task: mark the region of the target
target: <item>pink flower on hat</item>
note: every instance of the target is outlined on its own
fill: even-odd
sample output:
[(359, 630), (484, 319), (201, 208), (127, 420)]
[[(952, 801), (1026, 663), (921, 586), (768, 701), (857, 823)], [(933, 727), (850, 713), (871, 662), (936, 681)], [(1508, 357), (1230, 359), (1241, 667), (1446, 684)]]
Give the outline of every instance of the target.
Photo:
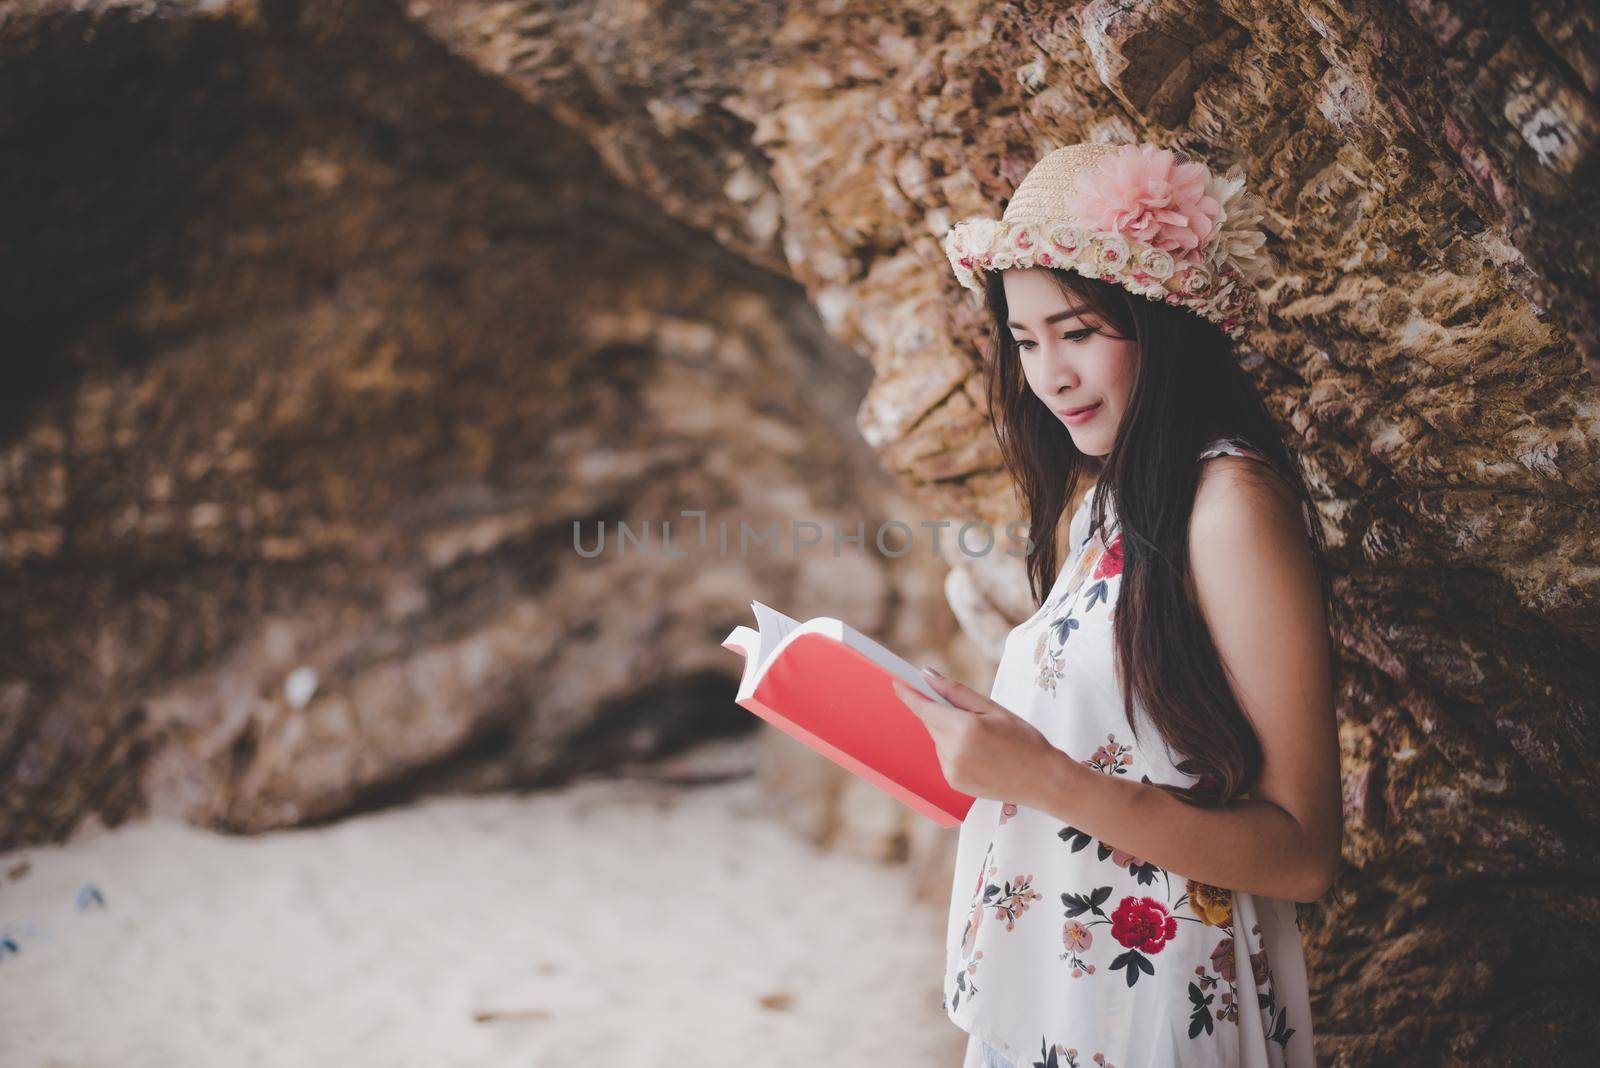
[(1086, 226), (1142, 242), (1188, 260), (1199, 261), (1217, 229), (1223, 206), (1207, 192), (1209, 171), (1201, 162), (1180, 163), (1172, 151), (1147, 143), (1125, 145), (1079, 175), (1076, 191), (1067, 198), (1066, 209)]

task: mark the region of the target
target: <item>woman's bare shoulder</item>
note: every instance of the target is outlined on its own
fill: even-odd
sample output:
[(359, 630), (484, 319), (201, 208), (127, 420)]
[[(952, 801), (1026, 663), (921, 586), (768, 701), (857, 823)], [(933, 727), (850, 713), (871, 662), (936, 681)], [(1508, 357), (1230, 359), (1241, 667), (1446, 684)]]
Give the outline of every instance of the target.
[(1280, 525), (1298, 537), (1303, 526), (1296, 495), (1285, 479), (1271, 466), (1259, 460), (1231, 455), (1218, 455), (1202, 462), (1190, 524), (1191, 535), (1241, 533), (1252, 527)]

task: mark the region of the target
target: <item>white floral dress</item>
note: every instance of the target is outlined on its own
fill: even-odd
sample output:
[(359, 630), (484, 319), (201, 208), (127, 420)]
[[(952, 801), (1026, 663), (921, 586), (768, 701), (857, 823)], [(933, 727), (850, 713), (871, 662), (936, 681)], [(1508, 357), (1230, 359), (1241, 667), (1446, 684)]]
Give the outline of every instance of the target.
[[(1311, 1014), (1300, 930), (1294, 902), (1206, 886), (1142, 860), (1038, 810), (980, 796), (960, 827), (949, 915), (943, 1006), (954, 1023), (971, 1034), (966, 1067), (982, 1064), (982, 1042), (1021, 1068), (1208, 1066), (1291, 1068), (1313, 1065)], [(1197, 780), (1181, 757), (1175, 763), (1138, 700), (1141, 745), (1133, 745), (1114, 668), (1111, 622), (1121, 580), (1121, 545), (1111, 508), (1106, 509), (1110, 537), (1088, 536), (1089, 497), (1071, 519), (1070, 554), (1041, 609), (1007, 637), (990, 697), (1042, 730), (1051, 743), (1100, 773), (1186, 786)], [(1240, 438), (1212, 441), (1199, 458), (1228, 454), (1267, 461)]]

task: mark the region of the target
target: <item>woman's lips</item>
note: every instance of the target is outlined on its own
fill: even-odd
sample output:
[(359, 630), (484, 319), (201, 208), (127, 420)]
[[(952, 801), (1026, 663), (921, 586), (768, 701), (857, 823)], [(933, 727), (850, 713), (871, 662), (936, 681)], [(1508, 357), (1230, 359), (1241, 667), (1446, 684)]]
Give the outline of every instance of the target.
[(1087, 422), (1096, 415), (1103, 402), (1095, 402), (1097, 403), (1074, 413), (1071, 409), (1061, 412), (1061, 416), (1068, 424), (1077, 425)]

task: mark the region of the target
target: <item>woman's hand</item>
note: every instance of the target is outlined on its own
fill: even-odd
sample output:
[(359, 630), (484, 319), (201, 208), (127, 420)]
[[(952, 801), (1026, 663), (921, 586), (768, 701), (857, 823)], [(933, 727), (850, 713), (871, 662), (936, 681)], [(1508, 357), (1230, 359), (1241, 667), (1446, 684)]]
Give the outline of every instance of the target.
[(923, 672), (931, 687), (957, 707), (948, 707), (926, 697), (895, 679), (893, 683), (895, 694), (924, 722), (935, 744), (943, 774), (952, 787), (964, 793), (1036, 807), (1035, 801), (1054, 775), (1061, 775), (1065, 754), (1053, 746), (1039, 730), (1025, 720), (967, 686), (925, 667)]

